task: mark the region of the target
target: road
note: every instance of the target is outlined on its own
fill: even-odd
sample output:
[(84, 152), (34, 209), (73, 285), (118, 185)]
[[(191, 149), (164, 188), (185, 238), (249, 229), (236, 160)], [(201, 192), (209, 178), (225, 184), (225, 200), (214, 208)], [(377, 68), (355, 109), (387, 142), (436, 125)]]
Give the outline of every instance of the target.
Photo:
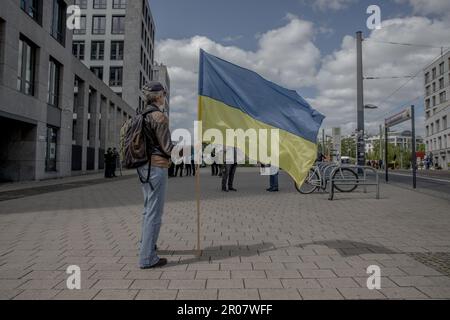
[[(422, 192), (426, 194), (450, 200), (450, 174), (446, 172), (425, 172), (419, 171), (417, 174), (417, 191)], [(394, 171), (389, 171), (389, 183), (408, 188), (412, 188), (412, 172), (404, 170), (401, 171), (398, 170)], [(383, 171), (380, 175), (381, 181), (385, 181), (385, 174)]]

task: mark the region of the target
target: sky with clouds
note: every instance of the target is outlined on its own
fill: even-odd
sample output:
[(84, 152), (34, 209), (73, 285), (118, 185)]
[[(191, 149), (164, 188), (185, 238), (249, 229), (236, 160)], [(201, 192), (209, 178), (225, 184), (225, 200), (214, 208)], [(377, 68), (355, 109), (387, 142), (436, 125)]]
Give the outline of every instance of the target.
[[(171, 82), (171, 128), (192, 128), (197, 109), (198, 56), (200, 47), (212, 54), (258, 72), (266, 78), (290, 89), (295, 90), (327, 117), (322, 127), (329, 128), (339, 125), (345, 133), (352, 133), (356, 127), (356, 67), (355, 32), (360, 30), (364, 33), (363, 53), (365, 77), (407, 76), (419, 75), (413, 79), (366, 80), (364, 84), (365, 103), (380, 105), (378, 110), (366, 110), (366, 131), (375, 134), (386, 116), (400, 110), (411, 103), (417, 106), (417, 125), (419, 133), (423, 134), (423, 68), (441, 55), (441, 46), (450, 46), (450, 0), (386, 0), (382, 1), (350, 0), (226, 0), (149, 0), (156, 25), (156, 60), (168, 65)], [(382, 26), (380, 30), (369, 30), (365, 23), (369, 16), (366, 12), (367, 6), (375, 4), (381, 8)], [(435, 47), (387, 45), (378, 41), (401, 42), (430, 45)], [(390, 97), (392, 92), (405, 83), (404, 87)]]

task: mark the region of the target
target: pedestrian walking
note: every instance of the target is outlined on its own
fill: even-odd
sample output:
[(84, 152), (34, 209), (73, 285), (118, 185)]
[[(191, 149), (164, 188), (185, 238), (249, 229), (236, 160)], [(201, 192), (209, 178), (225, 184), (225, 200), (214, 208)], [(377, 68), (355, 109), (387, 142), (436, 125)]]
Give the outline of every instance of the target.
[(141, 177), (149, 177), (149, 183), (142, 183), (142, 187), (144, 196), (144, 208), (142, 224), (142, 233), (139, 260), (140, 269), (145, 269), (163, 266), (167, 263), (167, 259), (158, 257), (156, 250), (156, 246), (160, 231), (165, 199), (168, 174), (168, 170), (170, 163), (171, 152), (174, 146), (172, 142), (167, 117), (162, 111), (164, 106), (166, 93), (164, 87), (158, 81), (153, 81), (143, 87), (143, 94), (145, 98), (146, 106), (143, 112), (145, 114), (143, 126), (148, 148), (147, 152), (149, 155), (149, 163), (143, 166), (138, 168), (138, 172)]

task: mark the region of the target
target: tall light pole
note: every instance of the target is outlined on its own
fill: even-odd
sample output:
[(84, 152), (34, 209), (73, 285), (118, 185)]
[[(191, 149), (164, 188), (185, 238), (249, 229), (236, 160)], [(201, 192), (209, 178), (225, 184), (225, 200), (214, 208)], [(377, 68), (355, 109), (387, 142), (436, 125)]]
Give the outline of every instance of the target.
[(356, 41), (357, 63), (357, 147), (357, 165), (365, 165), (365, 156), (364, 133), (364, 108), (363, 85), (363, 71), (362, 48), (362, 43), (363, 39), (361, 30), (356, 33)]

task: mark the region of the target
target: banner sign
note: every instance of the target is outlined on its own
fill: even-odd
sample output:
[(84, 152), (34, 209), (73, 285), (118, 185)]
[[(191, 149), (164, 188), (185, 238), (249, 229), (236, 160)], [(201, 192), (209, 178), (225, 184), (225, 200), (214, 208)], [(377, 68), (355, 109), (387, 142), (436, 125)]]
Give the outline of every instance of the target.
[(385, 119), (385, 125), (386, 127), (390, 127), (394, 126), (403, 122), (411, 119), (411, 109), (408, 108), (399, 113), (396, 114), (390, 117)]

